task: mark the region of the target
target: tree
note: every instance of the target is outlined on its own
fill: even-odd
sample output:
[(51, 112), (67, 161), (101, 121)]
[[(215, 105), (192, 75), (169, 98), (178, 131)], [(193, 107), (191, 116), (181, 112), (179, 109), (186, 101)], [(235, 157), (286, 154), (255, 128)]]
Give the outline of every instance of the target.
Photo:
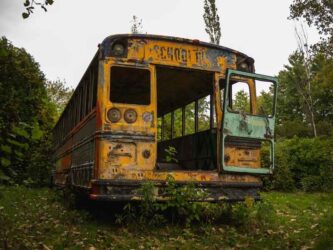
[(257, 98), (257, 110), (258, 114), (265, 115), (271, 115), (273, 112), (273, 89), (270, 89), (272, 90), (266, 92), (262, 90)]
[(131, 32), (132, 34), (136, 34), (143, 33), (142, 30), (143, 28), (142, 23), (142, 19), (139, 19), (137, 16), (133, 15), (133, 18), (131, 22), (132, 24), (131, 28)]
[(310, 49), (308, 45), (308, 37), (302, 24), (302, 30), (301, 32), (296, 29), (295, 32), (297, 37), (298, 47), (298, 52), (302, 55), (303, 59), (301, 62), (304, 68), (302, 80), (294, 83), (297, 85), (297, 91), (301, 96), (306, 106), (309, 120), (312, 128), (314, 137), (317, 137), (317, 131), (315, 119), (315, 113), (313, 100), (312, 95), (313, 95), (312, 90), (311, 71), (310, 67), (311, 63), (311, 53)]
[(24, 4), (23, 4), (27, 11), (22, 13), (22, 17), (25, 19), (29, 17), (33, 12), (35, 8), (35, 6), (38, 6), (46, 12), (47, 10), (47, 6), (51, 5), (55, 2), (52, 0), (45, 0), (41, 1), (33, 0), (25, 0)]
[[(50, 159), (49, 155), (40, 153), (42, 149), (45, 153), (49, 148), (49, 132), (54, 124), (55, 110), (47, 95), (45, 85), (45, 78), (38, 65), (31, 56), (23, 49), (15, 47), (4, 37), (0, 39), (0, 101), (1, 105), (0, 114), (0, 183), (19, 183), (32, 180), (39, 183), (44, 182), (39, 177), (48, 175), (50, 167)], [(37, 164), (44, 167), (33, 170)]]
[(314, 25), (317, 29), (321, 37), (321, 41), (312, 47), (316, 50), (321, 51), (327, 53), (331, 56), (333, 56), (333, 2), (330, 0), (294, 0), (290, 7), (290, 18), (298, 20), (301, 18), (305, 19), (309, 26)]
[(296, 50), (289, 58), (289, 65), (285, 65), (285, 69), (279, 72), (278, 78), (280, 83), (278, 97), (278, 125), (282, 125), (287, 121), (291, 121), (295, 122), (297, 121), (307, 127), (307, 124), (310, 124), (310, 117), (308, 105), (305, 99), (306, 97), (306, 84), (308, 80), (306, 69), (304, 61), (304, 54)]
[[(277, 114), (277, 122), (279, 134), (282, 136), (292, 137), (293, 135), (304, 136), (315, 136), (314, 131), (311, 124), (312, 118), (316, 121), (316, 128), (317, 135), (328, 135), (332, 133), (333, 115), (333, 59), (328, 55), (320, 53), (316, 53), (309, 59), (308, 66), (309, 72), (307, 72), (304, 54), (296, 50), (289, 58), (289, 65), (286, 65), (284, 70), (280, 71), (278, 75), (279, 80)], [(306, 99), (309, 93), (311, 94), (312, 102), (312, 106), (310, 111), (309, 103)], [(311, 92), (307, 90), (307, 84), (311, 84)]]
[(221, 34), (221, 30), (220, 25), (219, 16), (217, 12), (217, 8), (215, 4), (215, 0), (204, 0), (204, 12), (203, 17), (205, 24), (205, 30), (208, 35), (209, 35), (211, 43), (218, 44), (220, 43)]
[(233, 99), (233, 110), (243, 112), (250, 113), (250, 108), (249, 95), (243, 90), (241, 90), (236, 93), (234, 98)]
[(46, 86), (47, 94), (52, 104), (54, 104), (57, 111), (57, 118), (59, 117), (65, 108), (72, 95), (74, 91), (74, 89), (65, 86), (66, 83), (61, 81), (59, 79), (55, 81), (48, 81), (46, 82)]
[(316, 111), (316, 117), (318, 129), (319, 133), (323, 135), (333, 134), (333, 77), (333, 58), (325, 54), (319, 53), (314, 56), (311, 62), (312, 82), (313, 90), (312, 88), (314, 107)]

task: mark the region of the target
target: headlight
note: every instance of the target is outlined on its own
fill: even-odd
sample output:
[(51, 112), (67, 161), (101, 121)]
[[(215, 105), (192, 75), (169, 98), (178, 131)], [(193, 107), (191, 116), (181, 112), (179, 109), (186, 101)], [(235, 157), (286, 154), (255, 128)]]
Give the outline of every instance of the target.
[(248, 70), (248, 66), (247, 63), (243, 62), (240, 64), (240, 66), (241, 70), (246, 71)]
[(112, 51), (115, 56), (119, 56), (123, 55), (125, 50), (124, 45), (120, 44), (121, 43), (116, 43), (114, 46), (113, 44)]
[(127, 123), (134, 123), (137, 119), (137, 114), (135, 110), (133, 109), (127, 109), (124, 114), (124, 118)]
[(112, 122), (114, 123), (118, 122), (121, 118), (121, 114), (119, 110), (116, 108), (110, 108), (112, 109), (108, 110), (107, 115), (108, 119)]
[(146, 122), (150, 122), (153, 120), (153, 116), (152, 113), (148, 112), (144, 112), (142, 116), (142, 117), (145, 123)]

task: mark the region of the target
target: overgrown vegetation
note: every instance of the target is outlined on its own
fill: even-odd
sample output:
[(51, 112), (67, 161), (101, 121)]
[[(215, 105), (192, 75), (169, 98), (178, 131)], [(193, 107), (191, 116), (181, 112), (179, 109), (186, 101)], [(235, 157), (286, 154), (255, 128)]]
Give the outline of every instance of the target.
[(14, 46), (4, 37), (0, 39), (0, 101), (1, 105), (0, 114), (0, 184), (16, 184), (35, 185), (42, 186), (47, 184), (50, 176), (50, 171), (52, 167), (51, 156), (51, 130), (63, 106), (66, 102), (66, 98), (70, 95), (71, 90), (64, 87), (62, 82), (58, 81), (54, 83), (47, 84), (44, 74), (40, 71), (39, 64), (24, 50)]
[(116, 224), (112, 213), (119, 213), (111, 206), (96, 204), (83, 210), (72, 210), (65, 207), (60, 198), (54, 191), (47, 189), (35, 189), (27, 188), (22, 187), (7, 187), (1, 189), (0, 207), (0, 237), (1, 247), (5, 246), (11, 249), (79, 249), (93, 247), (97, 249), (168, 249), (172, 248), (189, 249), (241, 248), (256, 249), (291, 249), (311, 248), (318, 249), (329, 249), (333, 247), (332, 217), (333, 195), (325, 193), (308, 194), (302, 193), (262, 193), (264, 202), (253, 203), (250, 198), (243, 204), (237, 204), (230, 206), (223, 204), (203, 204), (207, 209), (201, 212), (208, 218), (195, 221), (188, 226), (184, 226), (176, 220), (172, 225), (171, 216), (166, 213), (162, 213), (170, 221), (163, 221), (159, 224), (149, 225), (150, 217), (143, 221), (138, 218), (133, 218), (137, 223), (123, 224)]
[[(297, 189), (305, 191), (333, 191), (333, 160), (332, 156), (333, 148), (333, 140), (330, 138), (301, 138), (296, 137), (289, 139), (279, 140), (276, 146), (276, 168), (273, 177), (266, 180), (265, 185), (268, 190), (273, 189), (283, 191), (293, 191)], [(268, 148), (264, 157), (263, 156), (263, 161), (268, 161)], [(262, 164), (269, 164), (266, 162)]]
[(1, 148), (0, 153), (1, 162), (0, 169), (0, 183), (13, 183), (34, 182), (40, 184), (44, 183), (47, 172), (50, 168), (48, 159), (49, 141), (49, 133), (55, 119), (55, 107), (47, 97), (46, 89), (44, 84), (45, 78), (38, 65), (30, 55), (23, 49), (16, 48), (5, 38), (0, 38), (0, 100), (2, 108), (0, 110), (0, 144)]

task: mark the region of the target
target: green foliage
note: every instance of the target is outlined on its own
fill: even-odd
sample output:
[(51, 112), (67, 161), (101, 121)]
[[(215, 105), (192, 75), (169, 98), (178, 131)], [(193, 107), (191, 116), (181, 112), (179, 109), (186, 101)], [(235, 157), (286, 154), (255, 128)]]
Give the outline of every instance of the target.
[(258, 114), (263, 115), (272, 115), (273, 111), (273, 90), (272, 88), (269, 92), (261, 91), (259, 96), (257, 98), (257, 109)]
[[(315, 138), (301, 138), (295, 137), (291, 139), (278, 141), (276, 149), (276, 168), (272, 180), (267, 182), (267, 188), (286, 191), (291, 191), (296, 188), (306, 191), (333, 191), (333, 187), (332, 183), (333, 177), (333, 157), (332, 159), (333, 145), (331, 139)], [(263, 153), (268, 155), (268, 150)], [(267, 156), (262, 158), (267, 159)]]
[(46, 84), (47, 95), (52, 104), (56, 107), (54, 107), (57, 111), (57, 117), (60, 117), (61, 114), (64, 110), (74, 91), (75, 90), (69, 87), (66, 87), (66, 82), (58, 79), (59, 80), (53, 81), (47, 81)]
[(169, 147), (165, 149), (166, 157), (166, 162), (173, 162), (177, 163), (178, 161), (177, 157), (176, 159), (177, 151), (174, 147), (170, 146)]
[(167, 186), (163, 195), (166, 197), (165, 203), (161, 203), (160, 207), (161, 211), (171, 210), (173, 223), (176, 219), (181, 222), (185, 222), (187, 226), (188, 225), (195, 221), (199, 221), (201, 216), (204, 209), (203, 203), (195, 202), (195, 200), (202, 200), (207, 195), (202, 189), (196, 188), (193, 183), (189, 183), (186, 185), (181, 186), (177, 186), (173, 177), (169, 176), (167, 180)]
[(0, 101), (2, 105), (2, 109), (0, 109), (0, 183), (10, 184), (27, 182), (28, 179), (38, 185), (46, 182), (44, 179), (50, 169), (50, 139), (49, 132), (54, 123), (56, 116), (56, 112), (54, 106), (48, 98), (45, 86), (45, 78), (38, 65), (30, 55), (25, 50), (14, 47), (4, 36), (0, 41)]
[(220, 43), (221, 33), (220, 22), (217, 8), (215, 2), (215, 0), (205, 0), (204, 3), (204, 12), (203, 17), (205, 24), (205, 30), (208, 35), (209, 35), (211, 43), (218, 44)]
[(332, 56), (333, 46), (333, 6), (332, 1), (326, 0), (294, 0), (290, 7), (290, 18), (298, 20), (301, 18), (305, 19), (309, 26), (314, 25), (318, 31), (321, 36), (321, 40), (319, 43), (315, 44), (314, 49), (318, 51), (323, 51), (328, 54)]
[[(280, 71), (278, 77), (279, 80), (277, 114), (277, 134), (281, 137), (291, 138), (295, 135), (302, 137), (313, 136), (311, 125), (311, 117), (308, 102), (310, 94), (313, 101), (314, 120), (317, 126), (317, 135), (327, 136), (331, 134), (333, 121), (333, 95), (332, 91), (333, 85), (333, 60), (326, 55), (318, 53), (313, 55), (309, 63), (310, 72), (308, 74), (305, 64), (304, 54), (295, 51), (289, 58), (289, 65), (285, 66), (284, 70)], [(305, 84), (308, 80), (311, 87), (310, 91)], [(307, 80), (307, 74), (311, 77)]]
[(248, 93), (243, 90), (241, 90), (236, 93), (234, 98), (233, 99), (233, 103), (232, 105), (233, 109), (238, 111), (243, 112), (250, 113), (250, 99)]
[(161, 225), (167, 221), (166, 212), (170, 212), (172, 224), (176, 222), (180, 224), (184, 223), (188, 226), (195, 221), (199, 221), (204, 215), (205, 207), (203, 202), (196, 202), (193, 200), (202, 200), (206, 195), (204, 191), (195, 187), (192, 183), (186, 185), (178, 186), (173, 178), (169, 176), (166, 185), (163, 195), (165, 197), (165, 201), (161, 202), (156, 202), (156, 194), (157, 190), (153, 182), (144, 182), (138, 192), (138, 194), (143, 198), (137, 206), (133, 206), (133, 204), (127, 204), (124, 208), (122, 213), (117, 215), (116, 223), (123, 224), (138, 223), (153, 226)]

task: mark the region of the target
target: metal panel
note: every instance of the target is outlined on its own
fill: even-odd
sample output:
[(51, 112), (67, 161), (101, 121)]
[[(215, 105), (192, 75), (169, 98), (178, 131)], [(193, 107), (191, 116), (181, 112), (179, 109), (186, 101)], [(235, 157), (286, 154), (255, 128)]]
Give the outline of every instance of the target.
[[(275, 117), (277, 85), (278, 83), (276, 78), (268, 76), (244, 72), (228, 69), (227, 74), (227, 82), (224, 94), (223, 114), (222, 129), (222, 157), (225, 156), (225, 143), (227, 138), (260, 140), (269, 141), (271, 148), (270, 159), (271, 157), (271, 164), (269, 168), (251, 168), (227, 165), (223, 157), (222, 158), (222, 167), (223, 171), (232, 172), (264, 174), (272, 173), (274, 166), (274, 135)], [(229, 96), (230, 91), (231, 79), (232, 75), (234, 78), (235, 76), (267, 81), (274, 84), (273, 116), (248, 115), (242, 112), (236, 113), (229, 109), (230, 95)]]

